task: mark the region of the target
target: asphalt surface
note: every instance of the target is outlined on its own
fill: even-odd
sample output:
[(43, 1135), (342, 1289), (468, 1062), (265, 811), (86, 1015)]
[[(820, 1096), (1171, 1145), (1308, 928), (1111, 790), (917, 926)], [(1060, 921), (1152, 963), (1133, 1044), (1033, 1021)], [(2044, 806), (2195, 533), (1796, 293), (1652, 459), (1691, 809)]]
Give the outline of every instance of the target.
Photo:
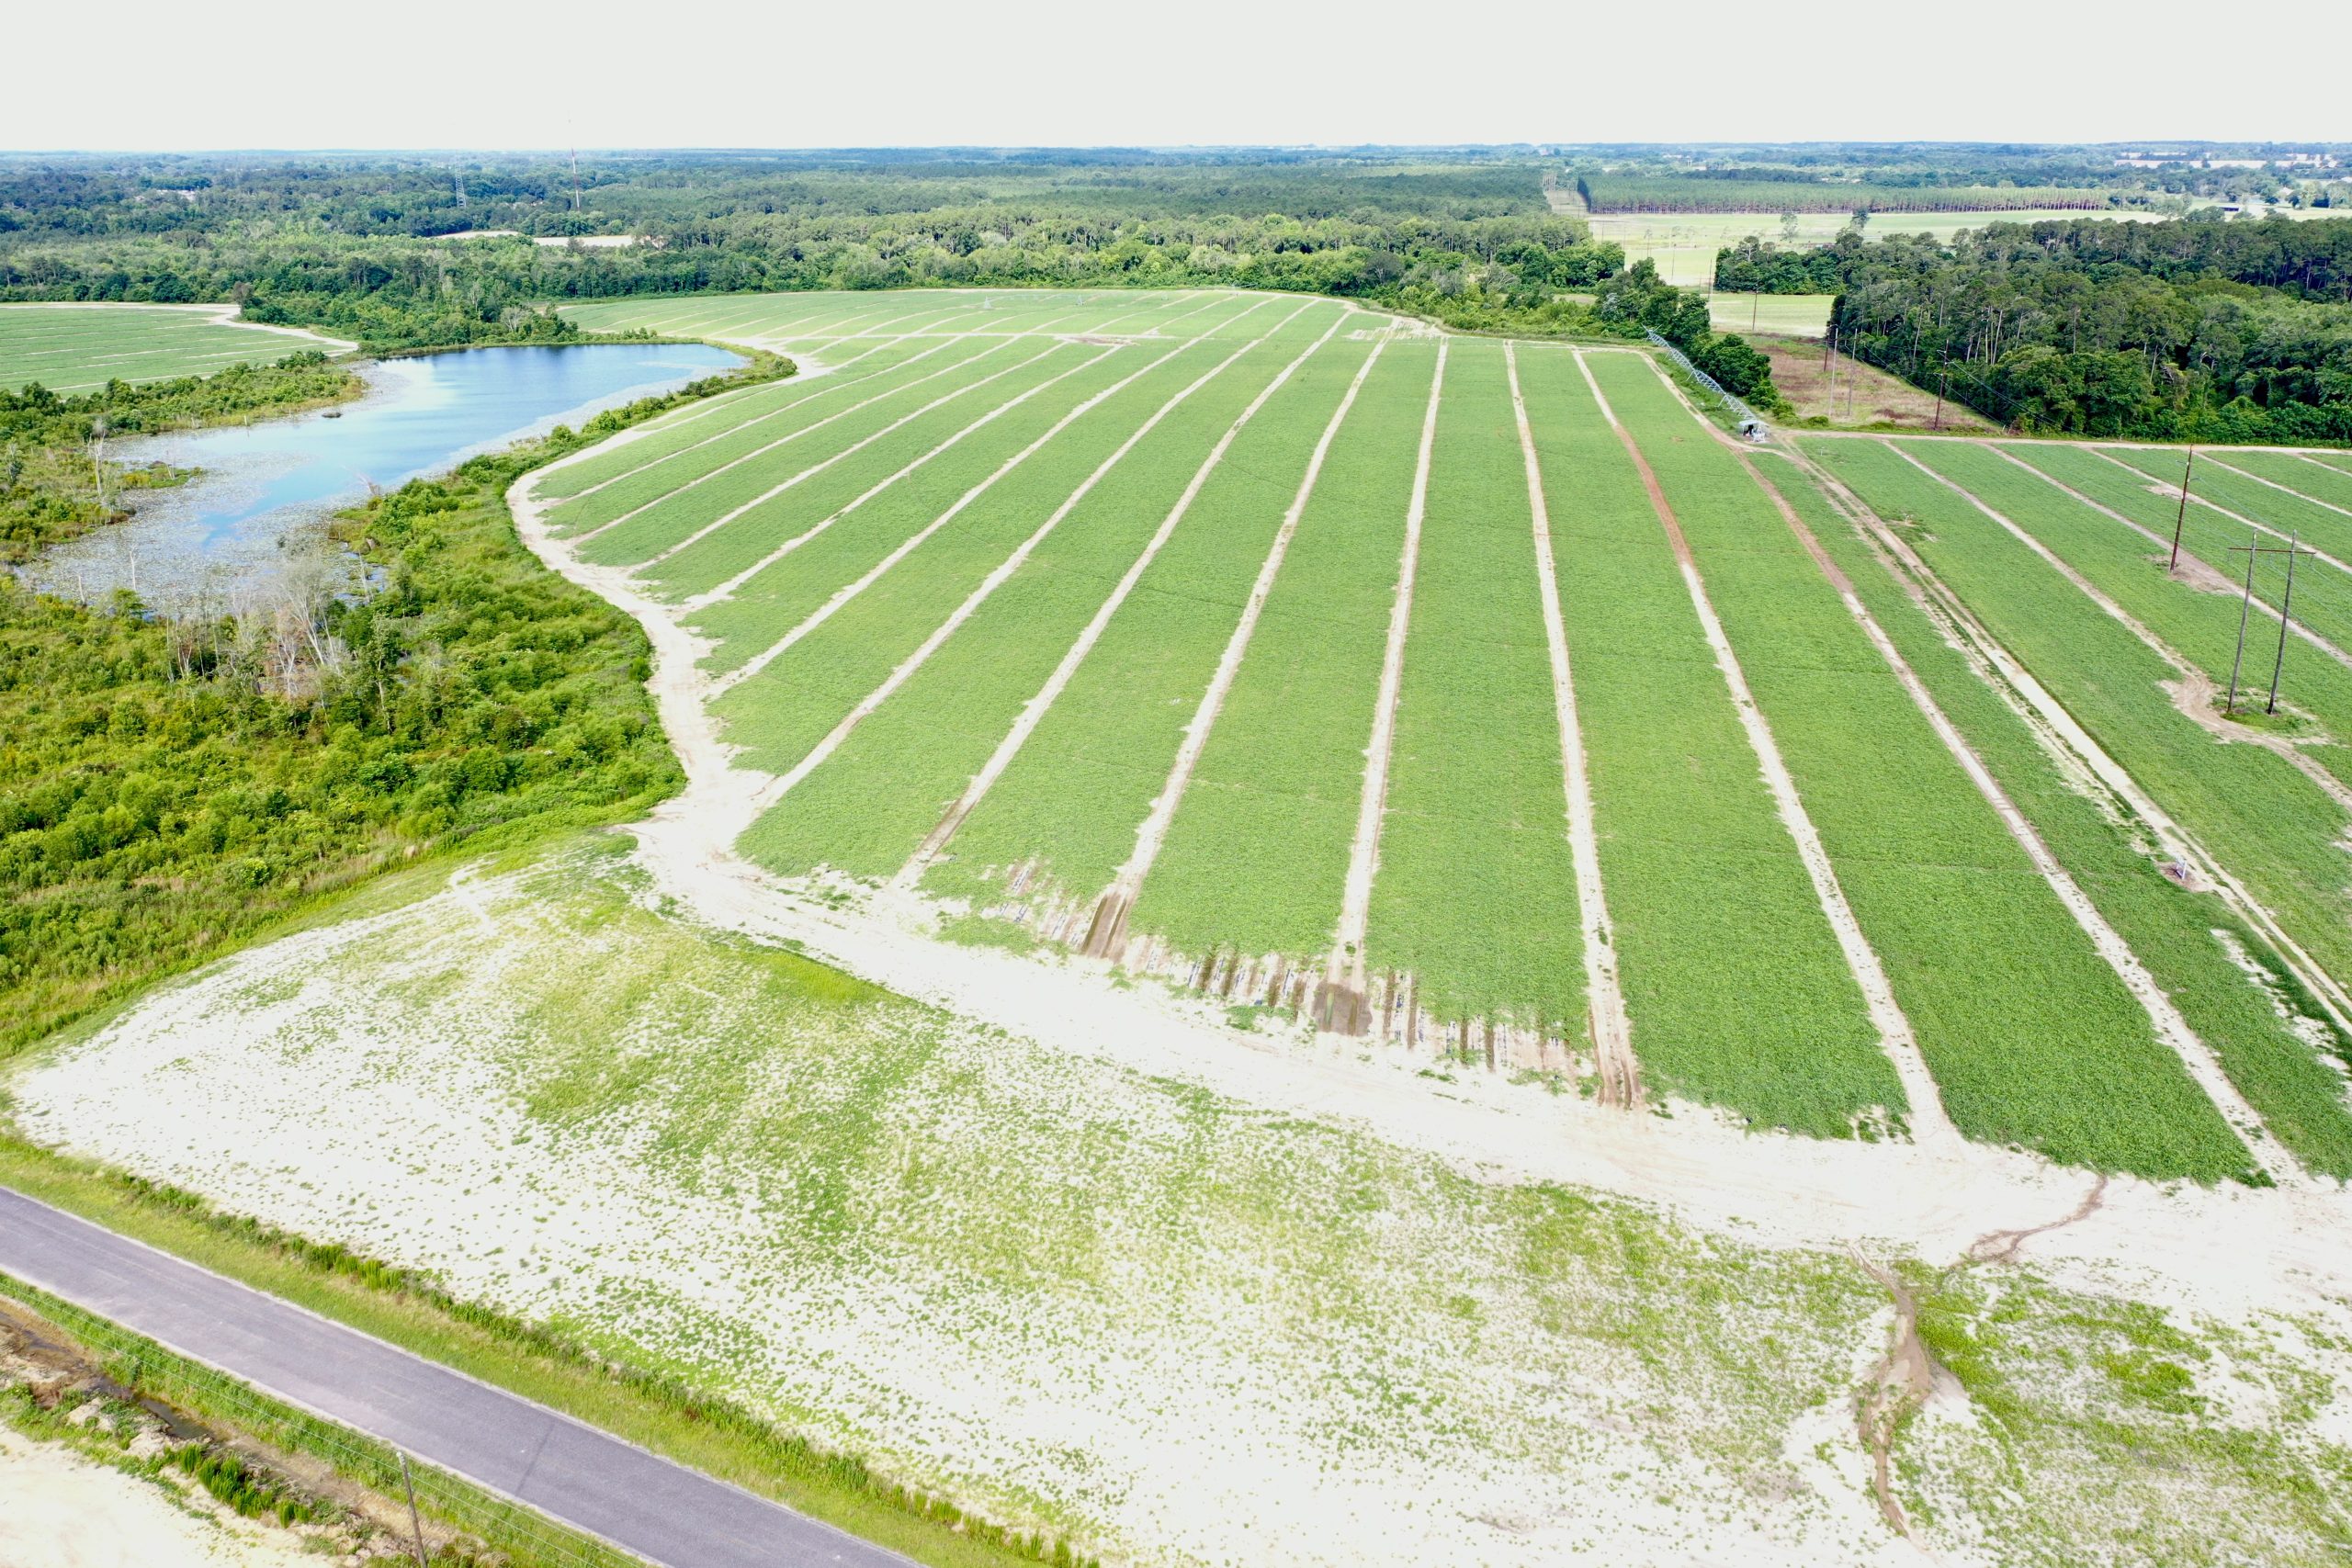
[(0, 1187), (0, 1270), (281, 1398), (401, 1448), (412, 1455), (669, 1568), (909, 1567), (910, 1560), (651, 1453), (569, 1417)]

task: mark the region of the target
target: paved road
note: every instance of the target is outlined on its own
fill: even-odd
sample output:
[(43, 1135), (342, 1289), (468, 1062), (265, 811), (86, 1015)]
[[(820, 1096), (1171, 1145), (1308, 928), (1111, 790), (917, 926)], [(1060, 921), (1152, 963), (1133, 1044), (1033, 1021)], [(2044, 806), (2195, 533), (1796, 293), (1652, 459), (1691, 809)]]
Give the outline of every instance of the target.
[(669, 1461), (566, 1416), (0, 1187), (0, 1269), (286, 1400), (404, 1449), (412, 1454), (670, 1568), (790, 1568), (828, 1563), (857, 1568), (909, 1568), (910, 1560)]

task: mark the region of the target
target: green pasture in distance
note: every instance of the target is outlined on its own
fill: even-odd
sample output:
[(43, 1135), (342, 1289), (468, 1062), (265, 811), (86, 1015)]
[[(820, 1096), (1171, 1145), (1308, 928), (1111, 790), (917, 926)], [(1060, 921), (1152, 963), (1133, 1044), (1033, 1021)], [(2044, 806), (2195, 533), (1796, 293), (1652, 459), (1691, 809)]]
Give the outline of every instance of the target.
[(35, 382), (65, 396), (94, 391), (114, 379), (135, 383), (211, 374), (238, 363), (266, 364), (322, 343), (286, 333), (227, 322), (204, 310), (172, 307), (102, 304), (66, 307), (45, 305), (0, 305), (0, 389), (16, 390)]

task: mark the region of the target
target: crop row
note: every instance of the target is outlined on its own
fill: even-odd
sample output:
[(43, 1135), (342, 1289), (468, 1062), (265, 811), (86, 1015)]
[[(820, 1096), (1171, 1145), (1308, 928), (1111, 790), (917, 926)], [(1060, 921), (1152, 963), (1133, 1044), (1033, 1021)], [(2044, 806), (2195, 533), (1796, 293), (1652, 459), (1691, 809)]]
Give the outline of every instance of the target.
[[(1018, 372), (976, 396), (925, 413), (843, 460), (715, 525), (688, 517), (671, 547), (638, 570), (655, 594), (670, 600), (737, 594), (769, 588), (797, 591), (808, 584), (798, 541), (820, 527), (809, 545), (830, 538), (846, 519), (871, 522), (877, 503), (943, 495), (941, 509), (1078, 406), (1170, 352), (1069, 346)], [(695, 515), (706, 519), (722, 502), (713, 502)]]
[[(1955, 493), (1875, 443), (1820, 442), (1813, 452), (1882, 516), (1921, 525), (1905, 534), (1923, 561), (2166, 811), (2226, 863), (2323, 963), (2347, 945), (2328, 928), (2341, 925), (2342, 814), (2318, 787), (2273, 753), (2245, 744), (2223, 744), (2174, 705), (2171, 666), (2064, 577)], [(2157, 974), (2234, 1083), (2291, 1147), (2334, 1139), (2339, 1161), (2346, 1144), (2306, 1072), (2224, 1001), (2213, 1000), (2216, 971), (2176, 916), (2168, 925), (2133, 877), (2156, 874), (2074, 832), (2072, 852), (2092, 863), (2081, 874), (2109, 916)], [(2145, 543), (1990, 453), (1932, 453), (1917, 448), (1942, 467), (1958, 457), (1982, 459), (1959, 470), (1981, 497), (2084, 569), (2118, 532), (2136, 547)], [(2184, 586), (2165, 585), (2183, 599), (2201, 597)], [(2129, 567), (2151, 572), (2147, 561), (2128, 558)], [(2209, 930), (2233, 926), (2216, 915)]]
[(1580, 1040), (1585, 1014), (1581, 932), (1566, 830), (1565, 782), (1523, 462), (1501, 345), (1465, 342), (1453, 345), (1436, 432), (1415, 590), (1397, 701), (1388, 786), (1365, 942), (1367, 967), (1413, 975), (1420, 1007), (1443, 1021), (1485, 1017)]
[[(1712, 594), (1861, 930), (1883, 966), (1956, 1128), (1980, 1141), (2032, 1147), (2059, 1161), (2159, 1176), (2226, 1176), (2246, 1168), (2245, 1152), (2171, 1049), (2157, 1039), (2146, 1012), (2063, 906), (1748, 474), (1685, 415), (1685, 437), (1653, 458), (1679, 509)], [(1647, 396), (1670, 403), (1670, 395), (1651, 377)]]
[[(1570, 354), (1537, 351), (1521, 354), (1521, 371), (1553, 523), (1561, 606), (1595, 805), (1601, 877), (1635, 1054), (1653, 1089), (1717, 1105), (1760, 1124), (1838, 1136), (1872, 1106), (1905, 1110), (1904, 1098), (1763, 778), (1642, 479)], [(1639, 398), (1621, 413), (1646, 450), (1694, 428), (1681, 411)], [(1589, 359), (1612, 398), (1641, 393), (1650, 372), (1637, 361), (1604, 354)]]
[(879, 382), (853, 382), (826, 398), (795, 405), (781, 425), (752, 418), (720, 440), (686, 449), (652, 468), (617, 479), (603, 490), (565, 503), (557, 513), (557, 523), (572, 531), (608, 526), (626, 516), (628, 523), (610, 533), (663, 542), (763, 493), (781, 480), (839, 453), (911, 413), (944, 400), (968, 399), (1008, 382), (1031, 384), (1026, 369), (1061, 355), (1067, 364), (1086, 356), (1076, 348), (1048, 341), (977, 340), (946, 342), (936, 354), (898, 366)]
[(1318, 349), (1240, 430), (1191, 506), (1028, 741), (963, 826), (950, 850), (956, 859), (933, 870), (929, 886), (942, 891), (1002, 886), (997, 872), (1034, 864), (1039, 889), (1085, 900), (1105, 889), (1128, 854), (1170, 766), (1319, 434), (1370, 347), (1340, 338)]
[(1080, 419), (785, 656), (720, 700), (714, 710), (728, 722), (729, 739), (750, 748), (745, 761), (779, 772), (800, 761), (848, 709), (869, 693), (1083, 483), (1089, 474), (1159, 407), (1215, 363), (1213, 344), (1187, 347)]
[(303, 348), (303, 341), (285, 334), (225, 324), (192, 312), (107, 306), (82, 310), (0, 307), (0, 387), (11, 389), (35, 381), (62, 394), (99, 387), (111, 378), (138, 381), (208, 373), (236, 362), (268, 363)]
[(1129, 919), (1132, 928), (1159, 934), (1187, 954), (1230, 949), (1253, 957), (1278, 953), (1295, 961), (1320, 959), (1332, 946), (1358, 814), (1422, 423), (1437, 358), (1432, 344), (1390, 344), (1366, 379), (1321, 468), (1284, 562), (1161, 851)]
[(642, 565), (653, 581), (694, 579), (698, 561), (733, 559), (736, 564), (708, 575), (713, 581), (763, 556), (775, 538), (788, 537), (916, 459), (930, 461), (997, 424), (1016, 409), (1062, 400), (1070, 387), (1093, 380), (1092, 371), (1114, 355), (1113, 349), (1014, 340), (1012, 346), (971, 367), (943, 371), (944, 380), (920, 377), (904, 389), (844, 405), (838, 417), (797, 441), (662, 499), (614, 526), (589, 548), (590, 558)]
[[(2257, 600), (2276, 609), (2285, 599), (2287, 532), (2294, 525), (2225, 502), (2219, 503), (2279, 530), (2275, 539), (2197, 501), (2207, 488), (2199, 481), (2185, 512), (2177, 503), (2178, 463), (2174, 460), (2166, 493), (2156, 493), (2139, 465), (2121, 466), (2093, 450), (2073, 446), (2018, 445), (2006, 447), (2027, 465), (2137, 524), (2143, 530), (2135, 552), (2151, 566), (2168, 557), (2170, 538), (2177, 524), (2183, 555), (2211, 568), (2217, 578), (2235, 583), (2245, 582), (2245, 546), (2260, 544), (2252, 584)], [(2344, 645), (2352, 632), (2352, 593), (2342, 570), (2307, 557), (2298, 564), (2293, 592), (2295, 620)], [(2249, 634), (2249, 647), (2274, 649), (2277, 624), (2257, 615)], [(2299, 645), (2289, 653), (2300, 666), (2313, 654)], [(2271, 668), (2267, 660), (2255, 660), (2266, 679)], [(2303, 543), (2328, 547), (2306, 533)], [(2247, 490), (2262, 489), (2241, 480)]]
[(879, 344), (821, 378), (790, 378), (695, 406), (674, 423), (654, 424), (592, 461), (551, 475), (540, 492), (560, 500), (549, 519), (560, 534), (597, 527), (775, 443), (806, 439), (806, 432), (866, 400), (922, 378), (938, 378), (997, 344), (986, 340), (946, 340), (925, 344), (916, 340)]
[[(1926, 463), (2007, 516), (2140, 622), (2153, 637), (2213, 683), (2207, 707), (2218, 722), (2235, 655), (2240, 622), (2239, 595), (2225, 589), (2226, 566), (2204, 584), (2170, 576), (2165, 569), (2174, 507), (2139, 486), (2129, 472), (2064, 446), (2018, 449), (2025, 467), (1961, 443), (1919, 443), (1914, 450)], [(2320, 727), (2301, 736), (2301, 755), (2352, 785), (2352, 670), (2299, 640), (2289, 647), (2290, 698), (2296, 710), (2317, 717)], [(2227, 563), (2227, 543), (2245, 543), (2245, 535), (2192, 507), (2189, 536)], [(2257, 612), (2249, 629), (2245, 671), (2258, 671), (2266, 688), (2269, 667), (2261, 655), (2276, 649), (2278, 623)], [(2306, 569), (2298, 578), (2299, 620), (2314, 594), (2332, 595), (2339, 591)], [(2146, 532), (2134, 531), (2036, 475), (2038, 469), (2102, 505), (2138, 521)], [(2257, 586), (2275, 604), (2284, 568), (2273, 559), (2258, 572)], [(2253, 716), (2243, 703), (2238, 709), (2242, 726)], [(2352, 930), (2341, 944), (2352, 951)]]
[[(808, 488), (816, 492), (763, 547), (772, 556), (778, 541), (798, 536), (811, 523), (825, 522), (823, 531), (736, 585), (726, 599), (696, 613), (694, 625), (720, 644), (709, 662), (719, 671), (734, 669), (823, 604), (840, 586), (873, 568), (910, 537), (946, 515), (960, 497), (1030, 441), (1081, 397), (1057, 389), (1049, 403), (1016, 411), (955, 449), (865, 499), (865, 491), (836, 499), (833, 512), (820, 511), (834, 478)], [(1202, 367), (1231, 350), (1211, 343), (1137, 345), (1117, 351), (1085, 378), (1091, 384), (1107, 384), (1177, 350), (1171, 365)], [(1330, 320), (1326, 309), (1293, 306), (1295, 316), (1274, 315), (1260, 330), (1280, 333), (1290, 321)], [(875, 462), (884, 479), (896, 471)], [(869, 478), (867, 491), (881, 482)]]
[[(2342, 563), (2352, 558), (2352, 518), (2200, 460), (2193, 477), (2190, 503), (2183, 519), (2177, 499), (2182, 470), (2181, 454), (2174, 451), (2120, 448), (2050, 454), (2077, 463), (2086, 458), (2099, 461), (2108, 477), (2133, 486), (2133, 474), (2144, 475), (2128, 513), (2161, 536), (2164, 528), (2149, 524), (2147, 513), (2164, 513), (2167, 498), (2147, 489), (2157, 483), (2171, 492), (2174, 517), (2183, 520), (2183, 546), (2228, 579), (2244, 581), (2245, 546), (2260, 545), (2254, 591), (2272, 606), (2283, 604), (2286, 574), (2283, 554), (2290, 535)], [(2341, 648), (2352, 648), (2352, 580), (2342, 567), (2307, 556), (2297, 562), (2292, 607), (2295, 618)], [(2252, 524), (2275, 532), (2259, 536)]]
[[(2215, 894), (2186, 888), (2164, 874), (2132, 829), (2056, 768), (2032, 732), (1951, 644), (1863, 541), (1838, 521), (1811, 484), (1774, 465), (1771, 476), (1813, 525), (1815, 533), (1942, 709), (2109, 925), (2120, 934), (2275, 1135), (2312, 1169), (2341, 1177), (2352, 1173), (2352, 1115), (2346, 1111), (2341, 1077), (2311, 1048), (2281, 1007), (2296, 1004), (2307, 1014), (2300, 1027), (2318, 1030), (2317, 1010)], [(1833, 452), (1836, 468), (1883, 517), (1917, 517), (1939, 536), (1930, 542), (1906, 527), (1911, 547), (1923, 555), (1942, 546), (1948, 530), (1970, 526), (1956, 509), (1967, 504), (1885, 453)], [(2037, 668), (2040, 677), (2066, 698), (2069, 685), (2051, 679), (2059, 671)], [(2019, 570), (2013, 581), (2029, 583), (2035, 575)], [(1986, 604), (1971, 605), (1990, 626)]]
[(2228, 449), (2213, 455), (2234, 468), (2245, 470), (2335, 508), (2352, 510), (2352, 474), (2332, 464), (2296, 454)]
[[(799, 873), (821, 863), (877, 880), (898, 871), (996, 750), (1161, 525), (1217, 437), (1300, 349), (1282, 342), (1248, 350), (1217, 371), (1233, 350), (1204, 346), (1184, 355), (1184, 387), (1214, 369), (1217, 372), (1128, 449), (1017, 570), (913, 678), (855, 730), (849, 740), (745, 837), (747, 852), (776, 870)], [(985, 878), (970, 877), (966, 891), (986, 891)]]

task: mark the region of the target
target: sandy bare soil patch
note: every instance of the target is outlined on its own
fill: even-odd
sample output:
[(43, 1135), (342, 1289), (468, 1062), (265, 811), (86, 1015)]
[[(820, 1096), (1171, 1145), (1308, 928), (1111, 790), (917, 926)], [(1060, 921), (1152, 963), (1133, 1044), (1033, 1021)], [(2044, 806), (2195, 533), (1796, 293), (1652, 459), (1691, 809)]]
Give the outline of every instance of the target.
[(1886, 424), (1925, 431), (1990, 432), (1998, 427), (1948, 397), (1939, 412), (1936, 395), (1840, 352), (1826, 365), (1822, 343), (1814, 340), (1758, 334), (1747, 340), (1770, 359), (1773, 383), (1794, 408), (1797, 419), (1825, 418), (1832, 426)]

